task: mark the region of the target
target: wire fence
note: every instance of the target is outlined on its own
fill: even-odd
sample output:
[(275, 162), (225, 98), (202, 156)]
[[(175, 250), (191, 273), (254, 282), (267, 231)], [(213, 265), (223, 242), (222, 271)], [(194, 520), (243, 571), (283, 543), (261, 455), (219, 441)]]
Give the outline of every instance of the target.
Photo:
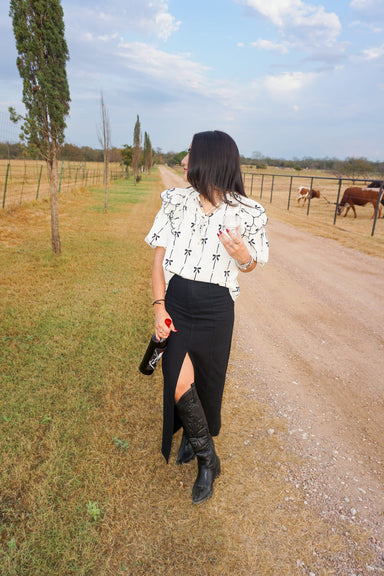
[[(289, 211), (293, 208), (297, 209), (301, 202), (301, 209), (305, 208), (308, 217), (310, 213), (331, 219), (334, 225), (339, 217), (338, 210), (344, 189), (352, 185), (364, 188), (372, 184), (372, 179), (342, 178), (322, 176), (260, 173), (248, 172), (242, 172), (243, 180), (247, 195), (267, 200), (281, 208)], [(377, 202), (372, 216), (372, 204), (367, 208), (359, 207), (359, 217), (369, 221), (372, 225), (370, 235), (374, 235), (379, 217), (380, 207), (384, 205), (383, 180), (376, 180), (377, 188)], [(306, 199), (299, 197), (298, 190), (302, 186), (319, 193), (316, 197), (313, 191)]]
[[(19, 127), (10, 121), (9, 114), (0, 110), (0, 145), (4, 160), (0, 158), (0, 209), (12, 208), (23, 203), (46, 198), (50, 196), (49, 185), (49, 176), (48, 167), (45, 161), (14, 158), (12, 156), (12, 145), (19, 143)], [(105, 176), (103, 162), (65, 161), (59, 161), (58, 168), (58, 187), (59, 195), (78, 187), (97, 186), (103, 185)], [(109, 176), (111, 181), (124, 177), (124, 170), (118, 162), (111, 162)]]
[[(0, 160), (0, 176), (1, 208), (5, 209), (28, 202), (49, 197), (49, 174), (46, 162), (34, 160), (18, 160)], [(74, 162), (65, 161), (59, 162), (58, 181), (58, 194), (64, 193), (75, 188), (99, 185), (104, 185), (104, 166), (102, 162)], [(110, 163), (110, 181), (124, 177), (123, 169), (119, 163)]]

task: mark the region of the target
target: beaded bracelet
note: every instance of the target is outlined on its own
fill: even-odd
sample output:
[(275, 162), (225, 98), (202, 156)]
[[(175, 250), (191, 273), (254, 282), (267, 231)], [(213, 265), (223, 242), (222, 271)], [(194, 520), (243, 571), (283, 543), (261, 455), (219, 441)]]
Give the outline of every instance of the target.
[(165, 302), (165, 299), (158, 299), (154, 301), (153, 300), (152, 305), (159, 304), (162, 302)]
[(250, 260), (244, 264), (241, 264), (236, 261), (236, 263), (237, 267), (241, 270), (247, 270), (252, 266), (253, 262), (253, 258), (254, 257), (250, 256)]

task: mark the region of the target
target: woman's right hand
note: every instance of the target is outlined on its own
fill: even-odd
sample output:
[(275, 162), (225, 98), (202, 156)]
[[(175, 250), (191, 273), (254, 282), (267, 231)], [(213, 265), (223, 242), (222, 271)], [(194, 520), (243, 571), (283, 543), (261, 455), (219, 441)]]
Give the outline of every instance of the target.
[(170, 316), (163, 305), (155, 305), (155, 334), (157, 339), (163, 338), (168, 338), (171, 331), (178, 332), (177, 331), (173, 324), (172, 320)]

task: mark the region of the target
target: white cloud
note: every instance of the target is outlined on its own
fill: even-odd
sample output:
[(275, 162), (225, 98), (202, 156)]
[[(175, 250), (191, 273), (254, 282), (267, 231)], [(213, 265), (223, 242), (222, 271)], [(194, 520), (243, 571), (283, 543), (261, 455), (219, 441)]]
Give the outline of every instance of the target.
[(351, 9), (352, 8), (359, 9), (364, 8), (369, 4), (370, 0), (352, 0), (350, 4)]
[(128, 43), (121, 41), (119, 44), (119, 55), (123, 58), (125, 63), (129, 68), (151, 76), (155, 78), (165, 77), (172, 81), (172, 85), (176, 83), (186, 85), (193, 87), (202, 87), (206, 81), (206, 72), (210, 69), (194, 62), (189, 59), (190, 55), (186, 53), (173, 54), (158, 49), (151, 45), (140, 42), (134, 42)]
[(293, 72), (291, 73), (287, 73), (266, 76), (263, 81), (264, 87), (270, 94), (272, 96), (278, 99), (293, 96), (295, 96), (312, 83), (318, 75), (314, 73)]
[(271, 21), (285, 35), (296, 44), (301, 45), (316, 46), (325, 45), (330, 46), (335, 43), (341, 31), (341, 24), (337, 15), (333, 12), (327, 12), (323, 6), (309, 4), (300, 0), (270, 0), (266, 3), (265, 0), (237, 0), (238, 2), (247, 6), (252, 9), (257, 13)]
[(376, 60), (376, 59), (384, 57), (384, 43), (380, 46), (364, 50), (363, 53), (363, 58), (366, 60)]
[(180, 92), (188, 94), (192, 92), (203, 97), (216, 101), (217, 105), (228, 106), (238, 108), (236, 101), (236, 87), (232, 86), (230, 81), (211, 80), (209, 76), (210, 68), (193, 61), (188, 53), (180, 53), (174, 54), (158, 49), (153, 46), (139, 42), (128, 43), (120, 41), (118, 48), (118, 56), (122, 58), (122, 62), (128, 69), (141, 75), (153, 87), (154, 85), (171, 94), (174, 90), (178, 91), (178, 97), (180, 97)]
[(105, 12), (105, 5), (101, 10), (97, 3), (90, 0), (84, 0), (80, 3), (73, 0), (62, 0), (66, 24), (67, 20), (71, 29), (92, 30), (96, 33), (109, 35), (118, 33), (123, 36), (129, 32), (137, 32), (150, 36), (154, 36), (166, 41), (172, 33), (180, 27), (181, 22), (176, 20), (169, 11), (167, 2), (163, 0), (108, 0), (108, 12)]
[(271, 51), (276, 51), (285, 54), (289, 52), (287, 43), (279, 43), (270, 41), (268, 40), (260, 39), (255, 42), (251, 42), (251, 46), (264, 50)]

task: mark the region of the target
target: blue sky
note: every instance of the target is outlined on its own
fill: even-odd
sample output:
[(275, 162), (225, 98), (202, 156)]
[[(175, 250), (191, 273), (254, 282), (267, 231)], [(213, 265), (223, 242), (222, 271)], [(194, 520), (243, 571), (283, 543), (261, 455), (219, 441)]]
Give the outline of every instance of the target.
[[(76, 145), (98, 147), (97, 127), (100, 122), (100, 96), (101, 90), (110, 116), (112, 140), (116, 147), (132, 143), (134, 124), (139, 113), (142, 130), (149, 133), (153, 147), (168, 151), (179, 151), (186, 148), (195, 132), (214, 129), (225, 130), (234, 137), (242, 154), (250, 157), (255, 153), (275, 157), (366, 157), (373, 160), (384, 160), (384, 0), (328, 0), (307, 2), (302, 0), (177, 0), (62, 0), (70, 58), (67, 69), (72, 101), (65, 140)], [(22, 85), (16, 69), (16, 53), (8, 2), (0, 0), (0, 48), (2, 56), (0, 64), (0, 112), (4, 116), (10, 104), (22, 113)]]

